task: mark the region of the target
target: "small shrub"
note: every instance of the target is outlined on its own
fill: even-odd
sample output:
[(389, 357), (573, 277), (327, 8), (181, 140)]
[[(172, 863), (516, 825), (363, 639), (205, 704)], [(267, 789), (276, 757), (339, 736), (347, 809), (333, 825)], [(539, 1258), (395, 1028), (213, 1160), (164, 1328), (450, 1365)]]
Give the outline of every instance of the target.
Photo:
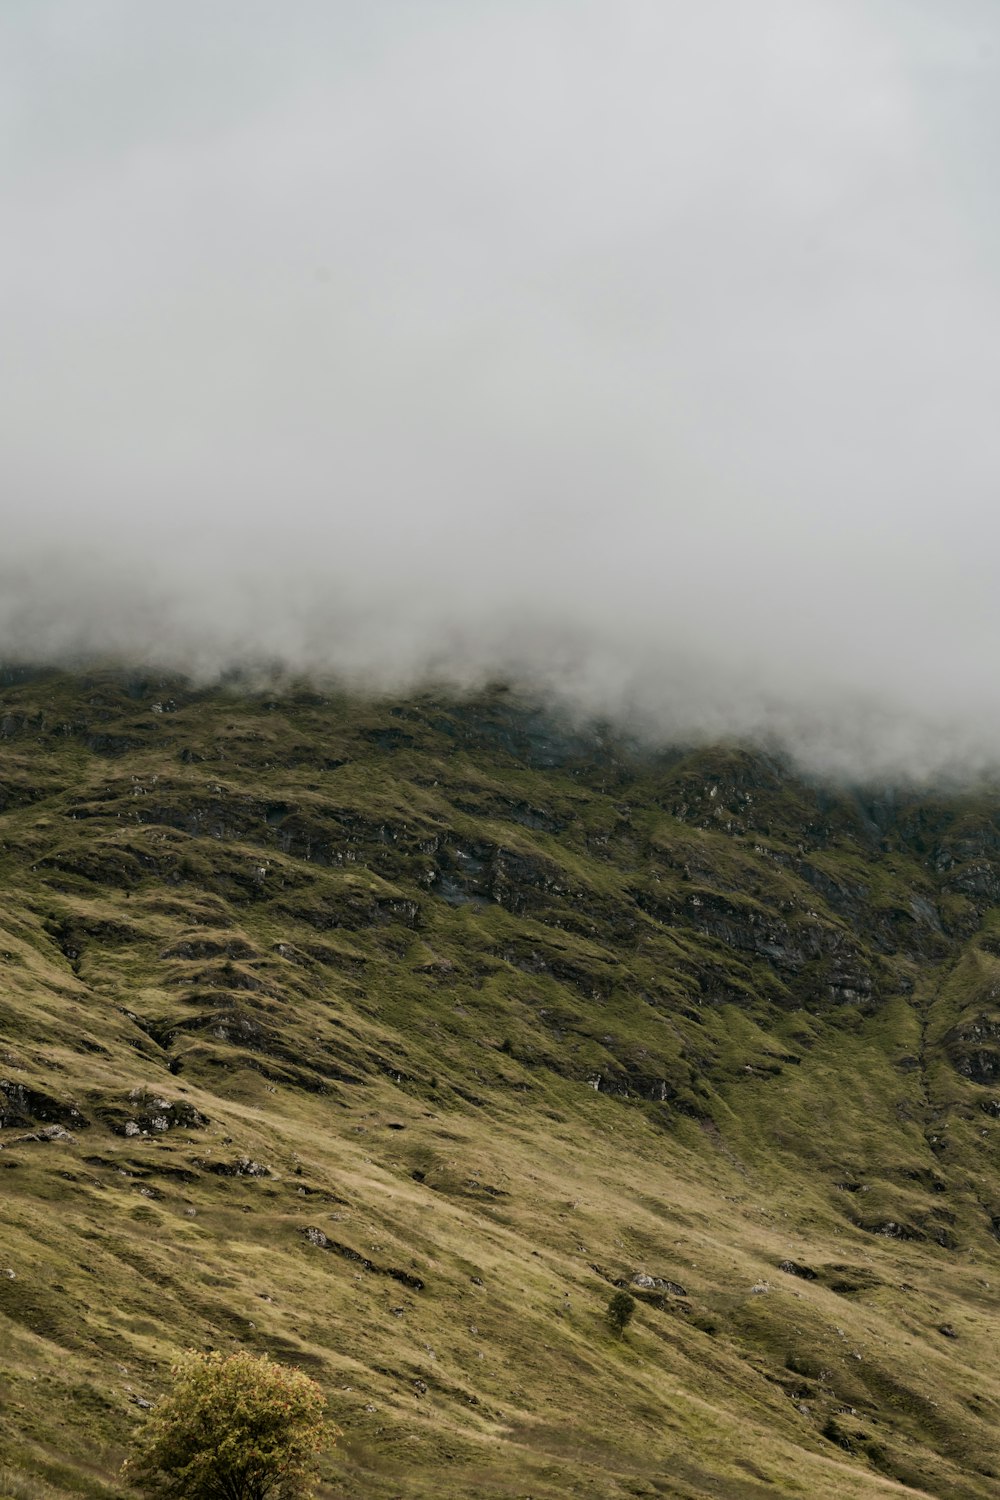
[(606, 1316), (611, 1325), (621, 1337), (634, 1315), (636, 1307), (636, 1301), (630, 1294), (624, 1291), (617, 1291), (611, 1298), (608, 1304)]
[(123, 1468), (124, 1478), (145, 1493), (181, 1500), (296, 1500), (309, 1495), (317, 1454), (334, 1440), (336, 1432), (323, 1418), (325, 1399), (317, 1384), (304, 1374), (243, 1351), (232, 1355), (189, 1353), (174, 1370), (174, 1388), (157, 1406), (134, 1457)]

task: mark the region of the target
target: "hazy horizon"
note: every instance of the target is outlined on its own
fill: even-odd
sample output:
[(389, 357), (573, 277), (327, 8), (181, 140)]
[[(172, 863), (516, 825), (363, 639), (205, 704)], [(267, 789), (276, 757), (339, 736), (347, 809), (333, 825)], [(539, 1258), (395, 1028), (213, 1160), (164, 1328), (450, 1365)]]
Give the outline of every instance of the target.
[(7, 231), (0, 248), (4, 341), (0, 659), (47, 663), (106, 657), (211, 677), (230, 666), (267, 664), (377, 690), (507, 679), (654, 735), (777, 740), (812, 768), (858, 776), (972, 774), (1000, 766), (1000, 592), (995, 583), (1000, 542), (1000, 207), (993, 187), (1000, 129), (1000, 16), (982, 0), (774, 0), (480, 1), (266, 4), (251, 0), (136, 8), (122, 0), (12, 0), (0, 16), (0, 170)]

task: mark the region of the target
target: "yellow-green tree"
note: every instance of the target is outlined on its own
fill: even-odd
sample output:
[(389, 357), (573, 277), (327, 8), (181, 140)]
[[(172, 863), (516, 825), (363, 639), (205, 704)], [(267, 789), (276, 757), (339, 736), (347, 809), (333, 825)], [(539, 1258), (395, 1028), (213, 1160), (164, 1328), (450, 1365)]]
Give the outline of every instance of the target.
[(317, 1384), (304, 1374), (248, 1352), (198, 1354), (191, 1351), (174, 1370), (173, 1389), (156, 1407), (134, 1455), (123, 1469), (128, 1482), (146, 1493), (178, 1500), (296, 1500), (309, 1495), (318, 1453), (334, 1441), (337, 1430), (324, 1419), (325, 1398)]

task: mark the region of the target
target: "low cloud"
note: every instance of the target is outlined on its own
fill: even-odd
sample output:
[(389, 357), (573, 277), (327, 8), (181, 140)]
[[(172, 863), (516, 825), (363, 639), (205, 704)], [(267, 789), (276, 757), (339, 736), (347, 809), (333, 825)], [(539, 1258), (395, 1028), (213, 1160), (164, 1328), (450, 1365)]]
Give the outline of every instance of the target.
[(994, 663), (1000, 631), (1000, 458), (996, 140), (1000, 138), (1000, 20), (985, 0), (940, 7), (918, 0), (705, 0), (548, 0), (271, 6), (249, 0), (152, 8), (42, 0), (0, 16), (0, 151), (6, 230), (0, 249), (4, 521), (0, 549), (0, 657), (39, 661), (115, 658), (212, 675), (233, 665), (334, 676), (377, 690), (509, 678), (663, 738), (739, 735), (783, 744), (814, 768), (857, 776), (974, 774), (1000, 763), (1000, 695)]

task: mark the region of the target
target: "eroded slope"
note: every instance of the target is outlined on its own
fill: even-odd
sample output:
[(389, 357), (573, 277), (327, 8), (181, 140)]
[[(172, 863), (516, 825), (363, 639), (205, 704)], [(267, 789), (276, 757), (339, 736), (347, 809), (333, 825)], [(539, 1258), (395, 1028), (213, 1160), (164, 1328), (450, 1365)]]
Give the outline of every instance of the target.
[[(651, 756), (597, 731), (574, 729), (500, 692), (471, 702), (365, 705), (312, 693), (196, 692), (176, 682), (8, 673), (0, 698), (1, 1183), (0, 1288), (7, 1449), (65, 1490), (101, 1494), (178, 1346), (244, 1343), (301, 1364), (322, 1381), (346, 1436), (328, 1471), (331, 1496), (838, 1496), (995, 1494), (1000, 1075), (1000, 799), (854, 794), (809, 787), (771, 759), (732, 748)], [(629, 1285), (642, 1305), (625, 1341), (610, 1335), (602, 1311), (616, 1284)]]

